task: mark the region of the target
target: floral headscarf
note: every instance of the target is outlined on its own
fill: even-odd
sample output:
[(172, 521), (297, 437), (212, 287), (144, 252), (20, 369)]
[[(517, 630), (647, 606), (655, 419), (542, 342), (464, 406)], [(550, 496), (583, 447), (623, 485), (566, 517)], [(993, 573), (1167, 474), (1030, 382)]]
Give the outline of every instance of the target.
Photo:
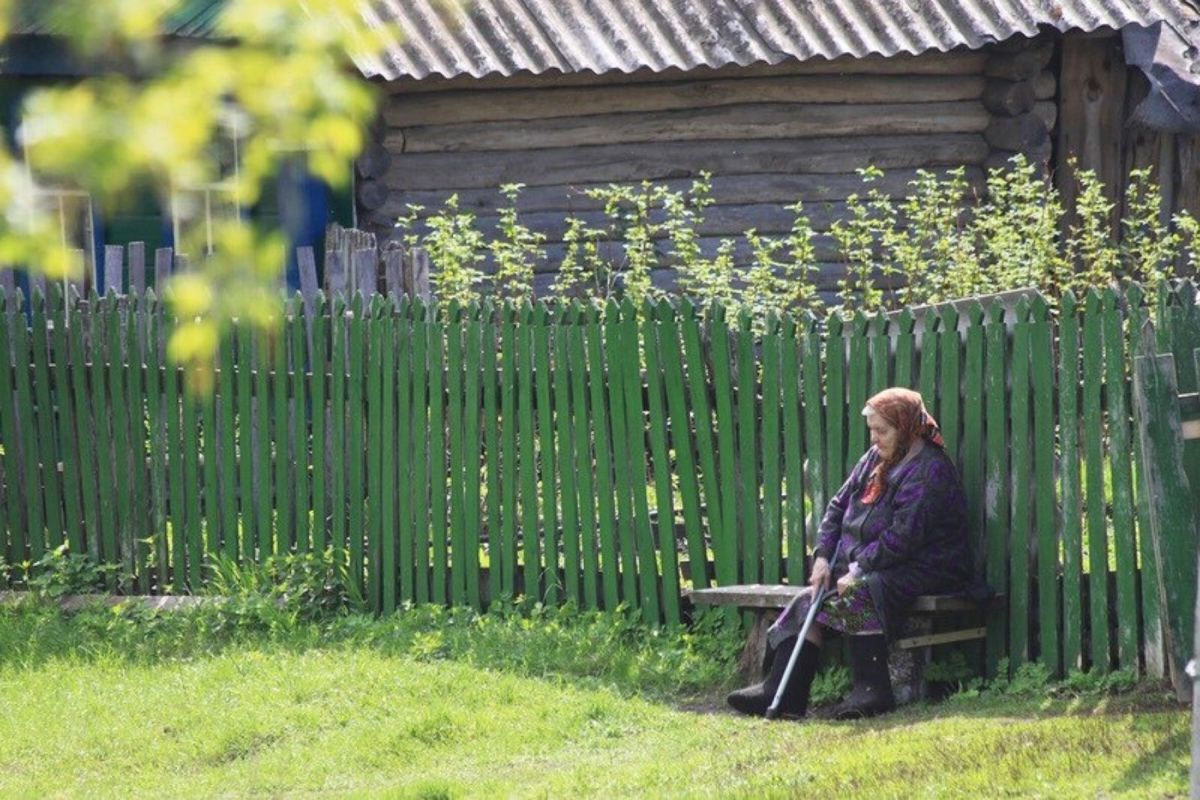
[(917, 392), (906, 388), (894, 387), (882, 391), (871, 397), (863, 411), (864, 416), (874, 412), (898, 431), (898, 447), (890, 458), (881, 460), (872, 471), (861, 500), (866, 504), (873, 504), (882, 496), (886, 488), (886, 475), (901, 461), (918, 438), (940, 447), (944, 447), (944, 441), (937, 421), (929, 414), (924, 405), (922, 396)]

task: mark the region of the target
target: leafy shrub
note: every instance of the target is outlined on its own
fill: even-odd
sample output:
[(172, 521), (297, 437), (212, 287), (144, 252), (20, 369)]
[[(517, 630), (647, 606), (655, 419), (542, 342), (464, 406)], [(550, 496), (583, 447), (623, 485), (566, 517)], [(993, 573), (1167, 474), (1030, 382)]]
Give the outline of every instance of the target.
[[(980, 191), (974, 191), (963, 167), (938, 173), (920, 169), (901, 199), (894, 199), (877, 187), (883, 172), (872, 166), (859, 170), (864, 189), (847, 197), (847, 214), (829, 229), (847, 269), (838, 286), (842, 311), (890, 309), (1020, 288), (1038, 288), (1053, 301), (1069, 289), (1077, 293), (1118, 280), (1139, 280), (1150, 286), (1179, 269), (1197, 270), (1200, 224), (1186, 212), (1164, 221), (1160, 193), (1148, 168), (1130, 172), (1118, 227), (1111, 222), (1114, 205), (1094, 171), (1076, 169), (1076, 205), (1070, 218), (1055, 184), (1022, 156), (1015, 156), (1006, 167), (989, 170)], [(594, 228), (575, 216), (566, 219), (565, 252), (554, 288), (556, 295), (600, 301), (622, 294), (637, 303), (663, 296), (651, 279), (655, 270), (673, 268), (680, 292), (702, 306), (720, 302), (735, 312), (746, 308), (759, 322), (771, 313), (826, 308), (817, 300), (814, 233), (802, 202), (787, 206), (795, 220), (788, 234), (770, 237), (754, 229), (721, 240), (711, 253), (702, 249), (699, 232), (713, 200), (711, 175), (703, 172), (686, 191), (649, 181), (592, 188), (586, 194), (603, 206), (605, 224)], [(476, 226), (474, 214), (460, 210), (456, 194), (424, 221), (429, 231), (422, 236), (411, 233), (423, 208), (413, 207), (398, 223), (410, 244), (422, 244), (430, 251), (438, 294), (444, 302), (477, 299), (483, 285), (480, 267), (489, 254), (497, 266), (493, 289), (498, 296), (524, 301), (531, 294), (534, 265), (545, 259), (544, 238), (521, 224), (516, 209), (522, 186), (512, 183), (501, 188), (507, 204), (498, 211), (501, 220), (498, 238), (489, 244)], [(740, 239), (751, 256), (745, 270), (734, 264)]]
[(260, 564), (242, 565), (219, 555), (214, 556), (212, 579), (209, 584), (210, 593), (225, 598), (229, 601), (225, 607), (230, 614), (252, 618), (257, 615), (268, 621), (277, 620), (278, 616), (309, 622), (324, 619), (353, 610), (363, 610), (365, 604), (349, 580), (348, 564), (344, 555), (327, 548), (323, 553), (312, 553), (273, 555)]
[(87, 556), (70, 552), (69, 546), (65, 543), (45, 554), (26, 568), (26, 587), (39, 599), (56, 600), (66, 596), (100, 592), (118, 583), (125, 583), (128, 577), (120, 565), (97, 563)]

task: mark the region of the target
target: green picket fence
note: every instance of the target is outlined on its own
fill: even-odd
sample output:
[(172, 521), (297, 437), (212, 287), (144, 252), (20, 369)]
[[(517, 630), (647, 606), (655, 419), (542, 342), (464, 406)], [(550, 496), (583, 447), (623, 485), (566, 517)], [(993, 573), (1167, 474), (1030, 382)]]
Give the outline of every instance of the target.
[[(222, 342), (212, 394), (193, 396), (163, 354), (165, 311), (152, 295), (80, 299), (0, 296), (0, 351), (13, 368), (0, 370), (0, 550), (11, 565), (38, 558), (61, 542), (100, 561), (121, 563), (134, 577), (128, 592), (199, 591), (215, 554), (246, 564), (280, 553), (334, 550), (350, 564), (351, 579), (376, 611), (389, 612), (406, 602), (486, 605), (492, 598), (524, 596), (590, 608), (632, 607), (648, 621), (676, 625), (684, 612), (682, 589), (720, 583), (803, 581), (820, 511), (868, 443), (860, 411), (870, 394), (893, 383), (918, 388), (940, 421), (967, 488), (979, 570), (1008, 602), (989, 617), (987, 663), (1040, 661), (1052, 669), (1128, 667), (1163, 674), (1163, 646), (1154, 570), (1143, 529), (1145, 507), (1131, 435), (1130, 358), (1149, 312), (1140, 288), (1065, 298), (1057, 310), (1035, 295), (1009, 307), (968, 303), (894, 315), (753, 320), (679, 303), (454, 308), (445, 313), (411, 300), (318, 298), (307, 314), (297, 299), (272, 338), (239, 326)], [(1159, 294), (1160, 339), (1184, 345), (1196, 313), (1194, 285), (1183, 283)]]

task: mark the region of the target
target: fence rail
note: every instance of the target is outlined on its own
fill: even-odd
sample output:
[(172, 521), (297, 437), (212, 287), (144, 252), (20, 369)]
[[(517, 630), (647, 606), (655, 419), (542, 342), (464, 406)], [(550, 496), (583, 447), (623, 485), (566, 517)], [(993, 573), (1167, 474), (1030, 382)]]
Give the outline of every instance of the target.
[[(444, 312), (417, 299), (316, 294), (310, 317), (297, 296), (274, 337), (237, 326), (221, 346), (212, 394), (192, 397), (162, 353), (167, 311), (150, 294), (65, 301), (57, 286), (24, 308), (21, 295), (0, 291), (0, 481), (0, 551), (11, 564), (34, 559), (63, 542), (100, 560), (122, 563), (133, 576), (129, 591), (200, 590), (214, 555), (251, 563), (277, 553), (334, 549), (352, 564), (351, 578), (375, 609), (388, 613), (405, 601), (485, 605), (494, 597), (524, 595), (600, 609), (626, 603), (652, 622), (678, 623), (682, 616), (681, 586), (804, 580), (819, 514), (867, 443), (859, 411), (871, 393), (892, 383), (917, 387), (940, 420), (966, 486), (979, 569), (1009, 600), (989, 622), (986, 663), (1040, 661), (1052, 670), (1127, 667), (1163, 675), (1163, 639), (1138, 452), (1131, 444), (1130, 360), (1149, 312), (1141, 290), (1095, 292), (1052, 308), (1038, 295), (1010, 304), (949, 306), (916, 315), (772, 319), (757, 327), (750, 318), (678, 303), (452, 308)], [(1200, 317), (1191, 283), (1158, 293), (1159, 345), (1185, 347)]]

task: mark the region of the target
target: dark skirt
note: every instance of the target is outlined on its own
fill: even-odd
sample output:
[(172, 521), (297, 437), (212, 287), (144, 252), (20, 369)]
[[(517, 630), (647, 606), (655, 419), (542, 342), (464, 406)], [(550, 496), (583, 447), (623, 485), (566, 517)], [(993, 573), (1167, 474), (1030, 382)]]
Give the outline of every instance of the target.
[[(884, 633), (884, 623), (873, 599), (871, 589), (867, 581), (860, 581), (845, 594), (840, 596), (835, 591), (827, 595), (816, 615), (816, 621), (826, 628), (834, 630), (846, 635)], [(810, 610), (812, 599), (812, 588), (806, 588), (788, 605), (767, 633), (768, 646), (774, 648), (786, 639), (798, 635)]]

